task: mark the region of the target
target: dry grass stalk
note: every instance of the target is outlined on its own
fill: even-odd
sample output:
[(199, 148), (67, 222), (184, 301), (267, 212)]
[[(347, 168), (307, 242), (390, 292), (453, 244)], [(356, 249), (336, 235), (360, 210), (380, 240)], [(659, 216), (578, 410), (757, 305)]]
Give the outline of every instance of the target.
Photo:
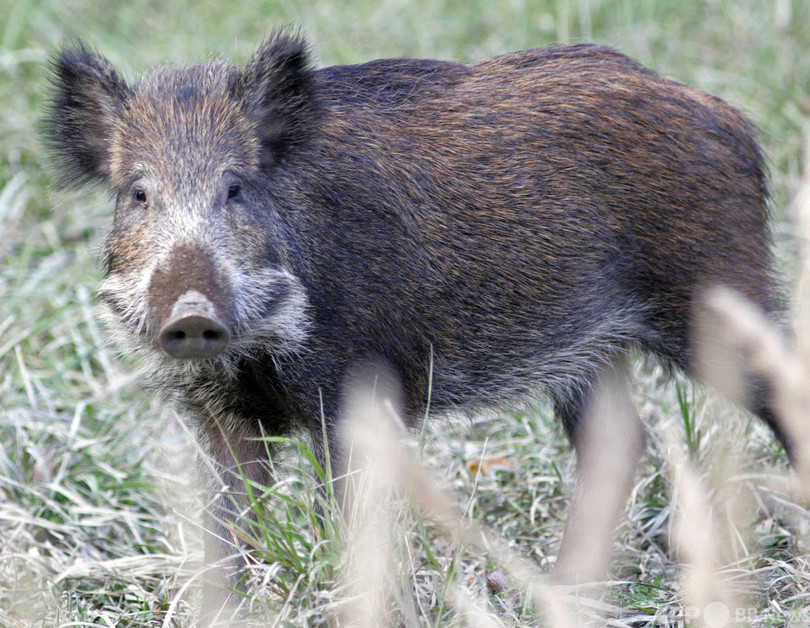
[(613, 365), (604, 369), (593, 392), (578, 441), (577, 452), (578, 484), (570, 510), (555, 572), (555, 579), (564, 583), (593, 582), (603, 579), (609, 565), (615, 529), (632, 487), (636, 468), (643, 446), (643, 428), (633, 403), (629, 396), (626, 360), (620, 356)]
[[(795, 346), (790, 346), (782, 332), (763, 313), (741, 294), (723, 287), (714, 287), (704, 295), (703, 309), (697, 316), (695, 327), (697, 370), (706, 381), (732, 399), (741, 404), (746, 400), (746, 382), (753, 374), (768, 385), (779, 426), (792, 444), (792, 461), (797, 476), (792, 491), (803, 504), (810, 504), (810, 350), (810, 168), (803, 175), (795, 203), (803, 240), (804, 256), (798, 294)], [(689, 565), (686, 578), (687, 600), (698, 609), (697, 624), (711, 627), (731, 624), (734, 620), (730, 610), (743, 607), (718, 576), (717, 569), (733, 558), (731, 537), (718, 521), (718, 511), (735, 508), (730, 503), (730, 491), (712, 501), (691, 466), (677, 452), (671, 441), (669, 449), (669, 462), (675, 469), (675, 493), (678, 506), (673, 541), (679, 553)], [(728, 488), (733, 471), (725, 469), (715, 485)], [(743, 519), (741, 510), (737, 507), (729, 526)], [(808, 135), (807, 156), (810, 164), (810, 135)], [(732, 456), (726, 455), (724, 459), (728, 463)]]
[(397, 465), (390, 462), (398, 457), (397, 446), (398, 433), (394, 426), (398, 419), (393, 406), (394, 391), (383, 389), (381, 382), (373, 382), (368, 387), (358, 386), (349, 397), (347, 415), (352, 419), (347, 422), (344, 437), (350, 445), (345, 480), (345, 514), (348, 525), (346, 544), (349, 554), (343, 573), (343, 604), (339, 624), (358, 628), (385, 625), (387, 614), (386, 580), (392, 565), (392, 547), (391, 492), (397, 484)]
[[(386, 625), (386, 594), (381, 588), (386, 584), (386, 571), (391, 565), (391, 539), (390, 498), (396, 491), (437, 524), (457, 544), (476, 546), (485, 550), (512, 575), (514, 587), (526, 589), (533, 606), (544, 609), (549, 625), (561, 628), (575, 628), (581, 624), (567, 609), (558, 590), (551, 586), (534, 565), (520, 557), (505, 544), (490, 537), (476, 524), (465, 522), (453, 499), (442, 492), (427, 476), (413, 453), (400, 443), (404, 431), (396, 410), (396, 391), (381, 387), (378, 381), (371, 381), (354, 389), (350, 395), (344, 437), (350, 451), (349, 471), (346, 478), (350, 558), (343, 575), (344, 605), (339, 624), (353, 627)], [(485, 627), (502, 625), (500, 620), (485, 610), (457, 586), (450, 594), (468, 625)]]
[[(711, 288), (704, 296), (704, 308), (698, 315), (695, 327), (695, 341), (698, 372), (712, 385), (737, 402), (745, 400), (744, 376), (753, 374), (762, 378), (771, 388), (774, 406), (780, 426), (794, 446), (793, 461), (798, 481), (797, 493), (804, 503), (810, 503), (810, 379), (810, 166), (809, 164), (802, 177), (795, 200), (795, 208), (803, 246), (803, 260), (799, 282), (795, 324), (795, 346), (789, 346), (783, 333), (771, 323), (757, 307), (740, 294), (722, 287)], [(805, 162), (810, 164), (810, 136), (809, 132), (806, 139)]]
[(469, 626), (473, 628), (505, 628), (506, 625), (497, 617), (491, 613), (487, 612), (485, 607), (486, 602), (475, 598), (467, 588), (454, 583), (450, 587), (449, 591), (451, 600), (455, 608), (462, 617), (464, 626)]
[(802, 501), (810, 504), (810, 431), (807, 426), (810, 418), (810, 389), (808, 385), (808, 366), (801, 358), (798, 352), (787, 345), (782, 335), (764, 315), (743, 296), (726, 288), (714, 288), (705, 295), (705, 310), (697, 327), (698, 367), (705, 380), (731, 398), (740, 402), (745, 399), (744, 375), (751, 372), (762, 378), (771, 388), (774, 405), (780, 425), (793, 445), (794, 466), (798, 481), (797, 492)]
[(801, 178), (794, 202), (795, 214), (802, 239), (803, 255), (803, 260), (799, 282), (796, 319), (796, 342), (799, 358), (804, 366), (810, 369), (810, 323), (810, 123), (805, 136), (804, 158), (805, 169)]
[(719, 572), (722, 567), (737, 559), (732, 540), (746, 518), (738, 496), (721, 488), (730, 486), (730, 478), (734, 475), (733, 458), (727, 451), (721, 454), (723, 463), (711, 483), (720, 489), (711, 496), (695, 467), (686, 459), (675, 435), (668, 434), (667, 460), (671, 470), (673, 501), (673, 525), (670, 537), (674, 548), (685, 565), (683, 575), (685, 598), (695, 625), (710, 628), (733, 625), (734, 609), (746, 608), (744, 602), (735, 592), (728, 581)]

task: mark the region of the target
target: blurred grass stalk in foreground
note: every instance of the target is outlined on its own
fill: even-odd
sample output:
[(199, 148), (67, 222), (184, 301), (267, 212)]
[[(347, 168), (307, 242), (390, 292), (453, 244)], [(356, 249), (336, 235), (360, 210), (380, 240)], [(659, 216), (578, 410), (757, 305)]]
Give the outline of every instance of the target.
[[(810, 131), (806, 135), (805, 168), (794, 203), (803, 255), (795, 309), (793, 341), (741, 294), (720, 286), (705, 293), (703, 311), (698, 314), (694, 331), (698, 371), (707, 383), (741, 405), (747, 394), (745, 388), (746, 375), (755, 375), (767, 386), (772, 397), (778, 425), (792, 446), (792, 461), (795, 474), (786, 484), (791, 498), (806, 509), (810, 503), (810, 332)], [(728, 578), (718, 578), (717, 570), (734, 558), (732, 535), (740, 530), (747, 534), (744, 521), (752, 519), (738, 504), (735, 509), (732, 496), (723, 493), (738, 459), (727, 449), (723, 457), (725, 478), (715, 478), (717, 493), (712, 499), (688, 462), (671, 453), (668, 461), (677, 468), (674, 492), (679, 496), (675, 525), (675, 548), (688, 564), (685, 581), (687, 601), (695, 606), (699, 626), (730, 625), (735, 619), (729, 610), (746, 607), (730, 588)], [(725, 528), (718, 514), (724, 511), (733, 513)], [(677, 447), (670, 446), (670, 452), (677, 452)], [(726, 533), (731, 526), (735, 528), (730, 535)]]
[[(393, 545), (403, 538), (397, 531), (397, 523), (392, 517), (392, 499), (399, 496), (434, 522), (454, 545), (475, 546), (487, 552), (495, 563), (504, 567), (515, 580), (514, 588), (526, 591), (533, 605), (544, 610), (554, 626), (575, 628), (580, 623), (567, 609), (559, 593), (533, 564), (518, 555), (502, 541), (487, 533), (474, 522), (465, 521), (453, 498), (446, 494), (429, 478), (416, 456), (402, 442), (405, 431), (397, 409), (398, 390), (370, 374), (350, 391), (343, 434), (348, 460), (344, 480), (348, 559), (343, 569), (341, 586), (343, 602), (338, 625), (362, 628), (390, 625), (390, 586), (393, 579), (391, 558), (398, 549)], [(498, 617), (487, 612), (485, 600), (476, 601), (468, 590), (455, 583), (449, 583), (450, 600), (467, 625), (487, 627), (504, 625)]]
[[(793, 445), (792, 453), (797, 482), (793, 492), (803, 503), (810, 504), (810, 371), (810, 166), (806, 166), (795, 201), (803, 256), (794, 323), (794, 343), (790, 344), (782, 330), (777, 329), (764, 315), (741, 295), (721, 287), (712, 289), (705, 296), (705, 307), (695, 327), (698, 369), (704, 379), (731, 399), (741, 403), (745, 399), (744, 376), (746, 372), (756, 375), (767, 385), (774, 401), (779, 426)], [(810, 133), (808, 133), (805, 163), (810, 163)]]

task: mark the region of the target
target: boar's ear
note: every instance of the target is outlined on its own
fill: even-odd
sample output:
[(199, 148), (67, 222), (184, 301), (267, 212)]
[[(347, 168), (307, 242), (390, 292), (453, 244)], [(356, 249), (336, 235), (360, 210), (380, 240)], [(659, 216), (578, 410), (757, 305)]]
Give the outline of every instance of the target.
[(115, 71), (106, 59), (90, 52), (82, 43), (76, 43), (62, 49), (53, 59), (51, 65), (51, 80), (52, 88), (43, 127), (44, 141), (53, 153), (60, 175), (59, 184), (64, 186), (106, 181), (110, 173), (110, 149), (115, 122), (119, 111), (131, 94), (131, 90)]
[(241, 101), (246, 112), (256, 126), (262, 148), (262, 165), (268, 167), (278, 163), (308, 139), (316, 122), (317, 112), (307, 45), (301, 36), (286, 29), (275, 33), (262, 44), (237, 78), (233, 88), (236, 98)]

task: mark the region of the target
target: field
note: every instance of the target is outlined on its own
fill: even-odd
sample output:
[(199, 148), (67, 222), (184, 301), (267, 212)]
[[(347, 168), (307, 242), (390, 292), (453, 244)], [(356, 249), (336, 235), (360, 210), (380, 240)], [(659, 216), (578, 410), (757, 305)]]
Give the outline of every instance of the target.
[[(0, 627), (59, 626), (192, 626), (199, 604), (202, 560), (201, 507), (193, 435), (168, 403), (142, 391), (130, 361), (106, 343), (104, 330), (94, 317), (93, 291), (101, 275), (95, 255), (111, 219), (112, 201), (104, 191), (56, 193), (38, 133), (49, 56), (63, 41), (83, 37), (131, 78), (154, 63), (192, 61), (220, 54), (243, 63), (264, 35), (280, 24), (300, 24), (323, 65), (361, 62), (379, 57), (412, 56), (470, 61), (499, 53), (565, 41), (593, 41), (614, 46), (663, 74), (718, 95), (743, 110), (756, 125), (770, 165), (779, 269), (790, 287), (799, 280), (795, 198), (810, 149), (810, 3), (802, 0), (381, 0), (187, 2), (67, 0), (0, 0), (0, 209)], [(489, 548), (460, 541), (443, 526), (400, 499), (384, 517), (391, 522), (390, 561), (383, 576), (388, 592), (375, 619), (365, 624), (348, 616), (347, 552), (340, 520), (320, 532), (307, 444), (291, 441), (276, 462), (279, 481), (255, 507), (264, 509), (263, 528), (251, 531), (257, 549), (248, 625), (540, 626), (582, 622), (614, 626), (737, 625), (810, 625), (809, 517), (789, 491), (787, 456), (764, 427), (682, 376), (668, 381), (657, 365), (638, 360), (632, 367), (638, 382), (633, 396), (650, 435), (636, 484), (617, 533), (611, 572), (601, 588), (569, 592), (560, 603), (573, 612), (555, 614), (556, 597), (531, 595), (553, 564), (575, 480), (573, 455), (546, 404), (466, 420), (432, 421), (409, 444), (448, 502), (457, 504), (466, 523), (480, 523), (495, 545)], [(529, 576), (515, 574), (513, 555), (527, 560)], [(714, 564), (701, 564), (701, 547), (717, 555)]]

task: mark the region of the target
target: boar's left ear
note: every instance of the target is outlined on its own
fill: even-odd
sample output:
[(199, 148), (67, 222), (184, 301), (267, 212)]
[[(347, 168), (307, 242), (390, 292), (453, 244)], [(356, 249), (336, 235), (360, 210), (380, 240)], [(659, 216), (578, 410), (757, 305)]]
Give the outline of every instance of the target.
[(45, 144), (51, 149), (60, 173), (59, 183), (64, 186), (107, 181), (110, 173), (110, 151), (115, 124), (120, 111), (131, 94), (131, 90), (106, 59), (89, 51), (81, 42), (63, 48), (53, 59), (51, 79), (52, 89), (42, 129)]
[(308, 139), (316, 122), (317, 112), (307, 45), (301, 36), (286, 29), (275, 33), (262, 44), (237, 78), (233, 88), (235, 97), (241, 101), (246, 112), (256, 125), (262, 147), (262, 165), (266, 167), (275, 165)]

